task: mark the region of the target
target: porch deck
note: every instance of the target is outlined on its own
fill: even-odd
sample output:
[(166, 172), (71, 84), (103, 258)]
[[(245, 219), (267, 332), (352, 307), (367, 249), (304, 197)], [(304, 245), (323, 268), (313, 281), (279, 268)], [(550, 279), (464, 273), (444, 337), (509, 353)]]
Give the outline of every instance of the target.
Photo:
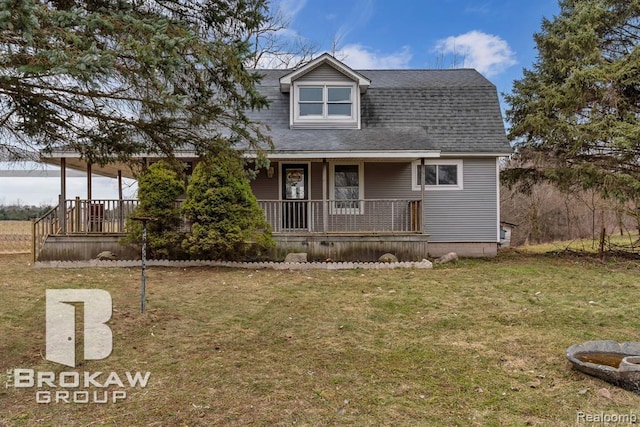
[[(317, 253), (316, 258), (355, 259), (357, 251), (355, 247), (360, 246), (369, 259), (382, 252), (398, 252), (415, 255), (404, 257), (421, 260), (426, 251), (426, 236), (422, 230), (422, 209), (420, 200), (398, 199), (364, 200), (299, 200), (295, 201), (271, 200), (262, 200), (258, 202), (271, 226), (277, 246), (275, 255), (294, 250)], [(110, 250), (123, 255), (123, 248), (119, 247), (118, 239), (125, 234), (126, 219), (138, 204), (137, 200), (97, 199), (87, 200), (77, 198), (65, 200), (33, 223), (33, 262), (41, 259), (56, 260), (90, 259), (103, 250)]]

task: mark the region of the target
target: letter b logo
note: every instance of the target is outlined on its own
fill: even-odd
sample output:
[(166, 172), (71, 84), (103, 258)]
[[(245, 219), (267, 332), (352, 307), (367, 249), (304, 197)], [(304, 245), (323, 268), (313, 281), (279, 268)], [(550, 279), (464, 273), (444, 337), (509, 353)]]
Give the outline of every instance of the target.
[(84, 303), (83, 329), (84, 345), (84, 359), (96, 360), (108, 357), (112, 350), (112, 331), (105, 323), (110, 320), (112, 313), (112, 300), (110, 295), (106, 290), (92, 289), (46, 289), (46, 359), (66, 366), (75, 367), (76, 363), (76, 343), (75, 306), (69, 303)]

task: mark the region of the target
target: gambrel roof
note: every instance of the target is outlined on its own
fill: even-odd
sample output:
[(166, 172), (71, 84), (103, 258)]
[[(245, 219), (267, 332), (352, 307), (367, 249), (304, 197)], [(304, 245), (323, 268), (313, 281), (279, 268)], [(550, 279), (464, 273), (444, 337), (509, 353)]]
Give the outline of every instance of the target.
[(512, 151), (506, 137), (496, 87), (474, 69), (450, 69), (446, 70), (353, 70), (371, 83), (361, 96), (361, 129), (290, 129), (290, 91), (281, 90), (282, 77), (293, 74), (291, 70), (257, 70), (263, 77), (257, 89), (269, 99), (270, 107), (264, 110), (251, 112), (249, 117), (268, 126), (277, 153), (322, 151), (343, 152), (356, 151), (395, 152), (411, 150), (433, 150), (442, 154), (460, 154), (507, 155)]
[[(247, 112), (250, 119), (264, 125), (274, 144), (274, 152), (266, 154), (271, 157), (326, 158), (366, 157), (383, 158), (420, 158), (450, 156), (508, 156), (512, 150), (506, 137), (496, 87), (474, 69), (425, 70), (352, 70), (326, 53), (302, 68), (294, 70), (255, 70), (264, 77), (256, 87), (270, 102), (270, 108)], [(292, 86), (296, 80), (319, 71), (321, 67), (348, 79), (358, 87), (359, 129), (303, 128), (292, 128), (290, 117), (292, 106)], [(42, 153), (42, 158), (46, 163), (59, 164), (62, 157), (68, 158), (67, 166), (81, 170), (84, 166), (77, 153), (69, 147), (62, 147), (51, 153)], [(113, 177), (120, 166), (108, 165), (93, 168), (95, 173)], [(195, 157), (195, 152), (185, 149), (175, 155), (179, 157)]]

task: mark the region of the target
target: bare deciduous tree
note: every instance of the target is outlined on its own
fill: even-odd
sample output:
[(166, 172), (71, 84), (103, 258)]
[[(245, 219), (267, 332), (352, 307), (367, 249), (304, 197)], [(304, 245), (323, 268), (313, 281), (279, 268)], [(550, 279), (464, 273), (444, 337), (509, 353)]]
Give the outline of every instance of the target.
[(248, 68), (261, 69), (294, 69), (312, 60), (317, 51), (315, 45), (290, 29), (291, 19), (287, 17), (280, 10), (271, 13), (260, 27), (255, 29), (247, 35), (246, 41), (251, 47), (252, 55), (246, 64)]

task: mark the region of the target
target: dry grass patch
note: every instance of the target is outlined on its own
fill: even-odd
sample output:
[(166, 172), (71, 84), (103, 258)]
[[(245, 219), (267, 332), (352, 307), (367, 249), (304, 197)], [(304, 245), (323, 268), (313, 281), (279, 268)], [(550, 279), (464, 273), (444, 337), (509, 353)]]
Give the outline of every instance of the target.
[[(638, 413), (640, 397), (573, 371), (563, 355), (569, 345), (593, 339), (640, 340), (640, 305), (634, 297), (640, 291), (638, 265), (602, 264), (593, 261), (507, 254), (495, 260), (465, 260), (454, 266), (441, 266), (433, 270), (347, 271), (251, 271), (211, 268), (149, 269), (147, 314), (139, 315), (139, 269), (34, 270), (27, 266), (28, 256), (0, 256), (0, 351), (3, 370), (20, 367), (44, 370), (69, 370), (44, 360), (44, 290), (48, 288), (99, 288), (109, 290), (114, 300), (114, 314), (109, 324), (114, 334), (114, 353), (103, 361), (86, 361), (79, 369), (91, 371), (148, 371), (152, 374), (147, 388), (130, 391), (127, 401), (110, 405), (35, 404), (32, 390), (0, 387), (1, 421), (8, 425), (260, 425), (575, 425), (576, 412)], [(610, 389), (611, 399), (597, 395), (600, 388)]]
[[(598, 252), (600, 248), (600, 238), (587, 238), (583, 239), (576, 239), (568, 241), (557, 241), (548, 243), (522, 246), (515, 249), (526, 253), (535, 254), (564, 251), (589, 254)], [(640, 239), (637, 232), (633, 233), (628, 232), (621, 235), (620, 233), (611, 234), (606, 236), (604, 250), (612, 253), (612, 255), (619, 251), (624, 251), (636, 254), (640, 252)]]
[(27, 253), (31, 250), (32, 238), (31, 221), (0, 221), (0, 254), (23, 253)]

